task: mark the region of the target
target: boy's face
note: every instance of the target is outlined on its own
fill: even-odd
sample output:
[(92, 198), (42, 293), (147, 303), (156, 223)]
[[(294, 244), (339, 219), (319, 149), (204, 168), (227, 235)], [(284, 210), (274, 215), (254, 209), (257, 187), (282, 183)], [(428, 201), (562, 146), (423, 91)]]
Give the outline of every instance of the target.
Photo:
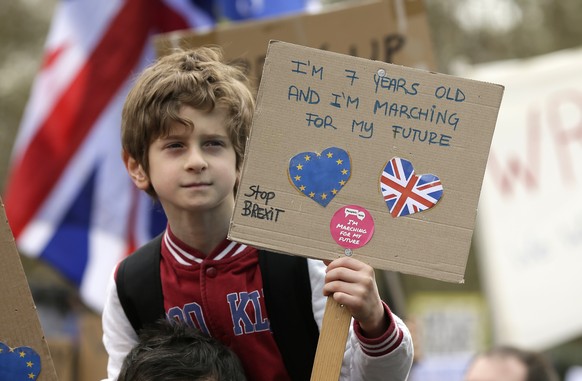
[(235, 152), (225, 127), (225, 112), (217, 107), (211, 112), (204, 112), (184, 105), (180, 112), (181, 117), (191, 120), (194, 125), (193, 129), (174, 122), (170, 126), (169, 136), (159, 138), (152, 143), (149, 149), (150, 174), (141, 173), (145, 179), (141, 182), (136, 180), (128, 164), (128, 168), (137, 186), (145, 191), (151, 183), (168, 217), (174, 213), (191, 212), (205, 212), (224, 213), (229, 216), (234, 206), (234, 188), (238, 178)]

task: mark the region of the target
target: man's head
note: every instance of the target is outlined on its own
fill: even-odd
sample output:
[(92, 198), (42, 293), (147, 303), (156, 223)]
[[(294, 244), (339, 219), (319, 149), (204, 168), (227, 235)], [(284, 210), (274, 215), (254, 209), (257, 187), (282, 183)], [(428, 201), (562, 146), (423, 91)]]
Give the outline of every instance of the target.
[(517, 348), (504, 346), (494, 348), (475, 357), (471, 363), (465, 375), (465, 381), (558, 381), (559, 379), (555, 370), (547, 359), (542, 354), (535, 352), (522, 350)]
[(218, 341), (203, 334), (199, 331), (183, 324), (164, 320), (160, 320), (154, 325), (141, 329), (139, 337), (139, 344), (130, 351), (125, 359), (117, 381), (246, 381), (242, 366), (237, 356), (227, 347)]
[[(226, 111), (226, 128), (235, 151), (237, 170), (241, 169), (245, 146), (249, 132), (255, 105), (248, 79), (240, 68), (226, 64), (219, 49), (202, 47), (194, 50), (176, 52), (170, 55), (162, 57), (149, 67), (144, 70), (127, 96), (122, 113), (122, 144), (123, 154), (132, 158), (148, 173), (149, 169), (148, 151), (153, 141), (168, 134), (170, 123), (177, 122), (194, 129), (190, 120), (181, 118), (179, 114), (183, 106), (189, 106), (202, 111), (210, 111), (219, 106)], [(155, 191), (151, 186), (148, 193), (155, 198)]]

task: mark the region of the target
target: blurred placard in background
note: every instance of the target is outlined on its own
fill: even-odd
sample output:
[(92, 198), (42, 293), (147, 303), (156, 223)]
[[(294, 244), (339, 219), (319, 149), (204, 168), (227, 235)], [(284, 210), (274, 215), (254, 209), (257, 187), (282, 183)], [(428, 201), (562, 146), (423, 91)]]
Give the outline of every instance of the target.
[(423, 1), (419, 0), (399, 1), (384, 0), (380, 1), (351, 1), (333, 6), (329, 6), (317, 13), (302, 13), (278, 18), (221, 25), (207, 32), (191, 31), (179, 31), (161, 34), (154, 38), (157, 55), (166, 55), (176, 47), (191, 48), (204, 45), (219, 45), (224, 49), (226, 58), (241, 60), (248, 66), (250, 75), (256, 79), (260, 78), (269, 40), (273, 39), (340, 53), (412, 67), (434, 70), (435, 64), (429, 26)]
[(488, 343), (489, 331), (488, 311), (483, 296), (476, 292), (436, 292), (418, 292), (409, 301), (409, 313), (414, 317), (412, 321), (407, 322), (413, 333), (416, 361), (408, 380), (412, 381), (462, 380), (468, 362), (476, 353), (485, 349)]
[(493, 315), (493, 322), (496, 341), (530, 348), (547, 349), (576, 337), (582, 333), (582, 304), (579, 299), (582, 287), (582, 119), (582, 49), (554, 53), (533, 59), (487, 64), (475, 68), (464, 76), (504, 84), (506, 89), (493, 140), (479, 206), (478, 222), (480, 262)]

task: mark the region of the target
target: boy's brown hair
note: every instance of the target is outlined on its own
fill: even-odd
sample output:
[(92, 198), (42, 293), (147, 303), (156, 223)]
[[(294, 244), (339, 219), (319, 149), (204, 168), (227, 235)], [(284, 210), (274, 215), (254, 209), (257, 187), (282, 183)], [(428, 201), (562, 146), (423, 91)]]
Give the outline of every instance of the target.
[[(192, 50), (182, 50), (160, 58), (141, 73), (125, 101), (122, 113), (121, 136), (123, 153), (133, 158), (141, 165), (145, 172), (149, 173), (148, 151), (152, 141), (169, 134), (170, 123), (177, 122), (193, 128), (191, 121), (178, 116), (182, 106), (189, 106), (199, 110), (211, 112), (215, 107), (222, 107), (226, 112), (226, 128), (235, 151), (237, 169), (241, 169), (245, 146), (251, 124), (255, 103), (249, 80), (241, 68), (225, 63), (220, 47), (203, 47)], [(147, 193), (155, 197), (155, 192), (151, 186)]]

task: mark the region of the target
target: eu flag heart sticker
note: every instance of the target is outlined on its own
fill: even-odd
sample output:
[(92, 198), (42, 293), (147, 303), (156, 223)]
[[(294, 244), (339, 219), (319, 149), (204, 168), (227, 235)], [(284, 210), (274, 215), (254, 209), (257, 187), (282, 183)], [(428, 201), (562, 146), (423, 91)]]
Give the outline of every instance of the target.
[(432, 174), (415, 175), (413, 166), (411, 162), (401, 158), (393, 157), (386, 165), (380, 178), (380, 186), (382, 194), (392, 216), (393, 217), (399, 217), (423, 211), (433, 207), (439, 201), (443, 194), (443, 187), (438, 177)]
[(33, 381), (37, 379), (41, 370), (41, 364), (40, 357), (32, 348), (26, 347), (11, 348), (0, 341), (0, 380), (27, 381)]
[(320, 153), (310, 152), (303, 152), (296, 155), (290, 159), (288, 171), (289, 178), (293, 186), (303, 194), (324, 207), (328, 205), (329, 203), (346, 184), (351, 176), (351, 164), (349, 155), (345, 150), (335, 147), (330, 147)]

